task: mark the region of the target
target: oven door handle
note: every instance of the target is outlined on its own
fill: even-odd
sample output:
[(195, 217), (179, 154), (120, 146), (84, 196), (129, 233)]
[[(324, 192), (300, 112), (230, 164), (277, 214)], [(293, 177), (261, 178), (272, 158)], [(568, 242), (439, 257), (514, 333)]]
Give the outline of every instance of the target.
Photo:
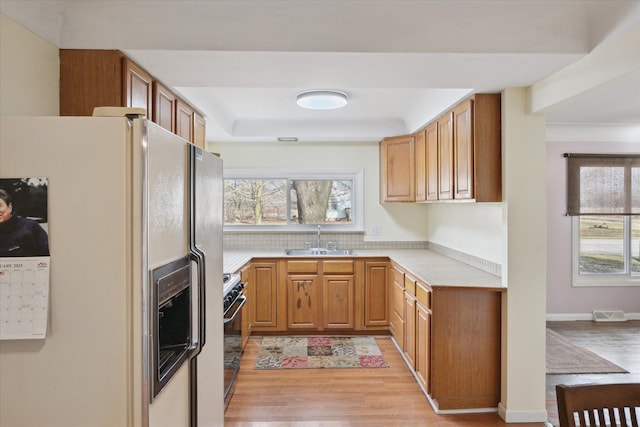
[(223, 323), (226, 324), (233, 322), (242, 309), (246, 302), (246, 297), (243, 295), (238, 298), (238, 300), (242, 302), (240, 304), (231, 317), (227, 318), (224, 319)]

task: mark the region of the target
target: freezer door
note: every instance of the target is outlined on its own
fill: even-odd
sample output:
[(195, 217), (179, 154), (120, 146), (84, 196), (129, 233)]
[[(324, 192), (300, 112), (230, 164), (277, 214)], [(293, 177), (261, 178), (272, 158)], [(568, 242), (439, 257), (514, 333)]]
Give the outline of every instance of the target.
[(197, 250), (204, 254), (205, 274), (204, 293), (200, 295), (204, 312), (201, 341), (203, 345), (199, 354), (192, 362), (192, 384), (197, 384), (197, 389), (191, 391), (196, 395), (197, 407), (192, 408), (197, 412), (197, 427), (211, 427), (220, 426), (224, 424), (223, 367), (223, 351), (222, 274), (222, 230), (223, 204), (222, 159), (191, 144), (191, 155), (193, 207), (193, 237)]
[[(155, 268), (189, 255), (189, 143), (145, 119), (134, 120), (134, 141), (140, 138), (144, 154), (140, 158), (142, 166), (140, 185), (142, 185), (142, 228), (147, 234), (143, 238), (143, 251), (142, 258), (147, 264), (143, 271), (146, 276), (146, 313), (154, 314), (151, 296), (152, 289), (148, 279), (149, 273)], [(190, 425), (190, 411), (189, 394), (190, 386), (189, 363), (185, 363), (181, 367), (148, 406), (149, 427), (185, 427)], [(148, 337), (151, 330), (148, 323), (144, 328)], [(143, 344), (149, 345), (152, 340), (146, 339)], [(149, 371), (142, 376), (150, 377)], [(148, 350), (149, 355), (154, 353)]]

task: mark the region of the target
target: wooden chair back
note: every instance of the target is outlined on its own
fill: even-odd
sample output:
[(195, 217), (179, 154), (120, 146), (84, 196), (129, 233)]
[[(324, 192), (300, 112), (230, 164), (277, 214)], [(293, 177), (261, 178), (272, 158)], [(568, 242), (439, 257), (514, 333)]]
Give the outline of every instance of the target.
[(639, 427), (640, 413), (640, 383), (625, 383), (623, 384), (596, 384), (574, 385), (557, 385), (556, 388), (559, 422), (560, 427), (597, 426)]

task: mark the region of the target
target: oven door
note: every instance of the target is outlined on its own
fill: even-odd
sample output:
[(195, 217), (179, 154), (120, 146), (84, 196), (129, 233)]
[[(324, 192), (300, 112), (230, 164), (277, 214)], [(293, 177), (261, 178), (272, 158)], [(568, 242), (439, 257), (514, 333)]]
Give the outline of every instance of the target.
[(235, 380), (240, 368), (240, 363), (242, 352), (242, 338), (241, 334), (242, 322), (242, 309), (246, 301), (246, 297), (240, 294), (233, 304), (225, 311), (224, 318), (224, 393), (225, 410), (235, 389)]

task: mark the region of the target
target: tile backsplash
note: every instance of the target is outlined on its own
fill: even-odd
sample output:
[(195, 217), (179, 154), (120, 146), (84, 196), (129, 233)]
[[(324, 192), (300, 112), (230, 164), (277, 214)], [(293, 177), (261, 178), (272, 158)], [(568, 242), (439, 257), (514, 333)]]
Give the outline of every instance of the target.
[[(232, 233), (224, 233), (224, 249), (229, 250), (280, 250), (301, 248), (305, 248), (308, 241), (313, 247), (317, 246), (317, 233), (250, 233), (234, 232)], [(321, 235), (321, 246), (326, 247), (328, 242), (332, 242), (336, 244), (337, 248), (361, 250), (396, 249), (427, 249), (427, 242), (423, 241), (413, 242), (396, 242), (392, 241), (376, 242), (365, 242), (362, 233), (332, 233), (323, 231)]]
[[(321, 246), (326, 247), (328, 242), (334, 242), (338, 248), (359, 250), (410, 249), (428, 249), (501, 277), (501, 264), (490, 261), (433, 243), (426, 241), (385, 241), (379, 242), (364, 241), (364, 234), (354, 233), (340, 233), (322, 232), (321, 239)], [(314, 248), (317, 244), (317, 233), (267, 233), (245, 232), (224, 233), (223, 243), (225, 250), (274, 251), (299, 248), (305, 248), (308, 241)]]

